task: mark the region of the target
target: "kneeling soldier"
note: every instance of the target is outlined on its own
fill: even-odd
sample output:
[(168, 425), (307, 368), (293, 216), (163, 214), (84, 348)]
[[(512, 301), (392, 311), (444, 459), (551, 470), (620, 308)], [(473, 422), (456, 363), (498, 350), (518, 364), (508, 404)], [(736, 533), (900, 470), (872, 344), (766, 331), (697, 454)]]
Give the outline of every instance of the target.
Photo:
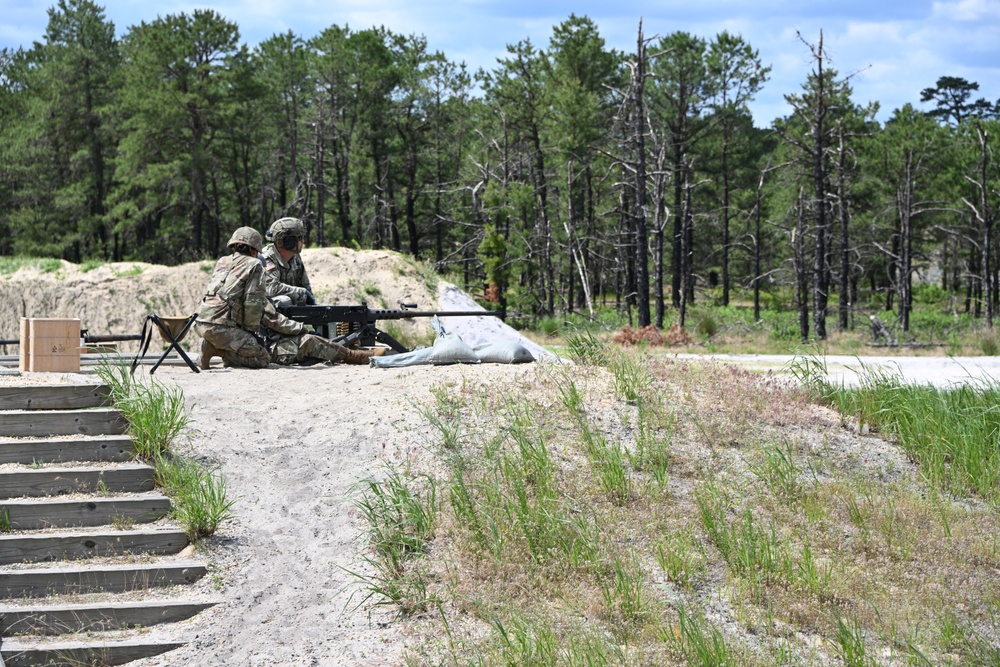
[[(221, 356), (226, 366), (262, 368), (271, 363), (290, 364), (310, 359), (365, 365), (379, 351), (351, 350), (325, 338), (307, 333), (305, 325), (285, 317), (276, 311), (266, 298), (262, 283), (263, 266), (257, 258), (262, 242), (261, 235), (250, 227), (241, 227), (235, 231), (227, 246), (233, 253), (218, 260), (198, 313), (194, 329), (202, 336), (201, 367), (208, 370), (212, 356)], [(276, 333), (277, 337), (269, 349), (268, 342), (260, 336), (262, 326)]]

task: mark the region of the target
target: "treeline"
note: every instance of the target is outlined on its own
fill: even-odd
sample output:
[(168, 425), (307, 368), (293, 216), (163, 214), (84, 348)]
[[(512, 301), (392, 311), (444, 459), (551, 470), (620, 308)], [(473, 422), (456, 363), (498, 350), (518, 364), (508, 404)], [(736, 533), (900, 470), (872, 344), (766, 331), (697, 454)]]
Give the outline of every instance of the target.
[(252, 49), (241, 43), (237, 26), (209, 9), (162, 17), (130, 27), (119, 40), (100, 6), (88, 0), (59, 0), (41, 42), (0, 56), (0, 254), (61, 257), (70, 260), (137, 260), (170, 264), (218, 256), (233, 228), (245, 225), (263, 230), (276, 218), (290, 214), (306, 221), (310, 244), (392, 248), (460, 272), (489, 299), (527, 319), (614, 303), (637, 325), (663, 324), (667, 308), (677, 308), (681, 323), (697, 291), (728, 305), (737, 290), (751, 299), (758, 318), (763, 298), (777, 286), (795, 296), (802, 338), (827, 336), (828, 304), (836, 303), (838, 326), (848, 327), (859, 304), (893, 309), (907, 330), (915, 280), (924, 277), (991, 325), (1000, 300), (994, 226), (1000, 206), (1000, 176), (995, 156), (1000, 105), (977, 97), (978, 84), (946, 76), (920, 95), (927, 112), (907, 104), (883, 124), (875, 120), (877, 106), (854, 103), (849, 79), (828, 66), (822, 42), (801, 41), (812, 62), (800, 89), (785, 96), (794, 112), (765, 129), (754, 127), (747, 105), (767, 82), (769, 68), (740, 36), (724, 32), (709, 39), (679, 31), (647, 40), (640, 25), (631, 54), (608, 49), (591, 19), (572, 15), (553, 29), (547, 48), (520, 41), (493, 68), (472, 73), (429, 48), (423, 36), (331, 26), (313, 37), (279, 33)]

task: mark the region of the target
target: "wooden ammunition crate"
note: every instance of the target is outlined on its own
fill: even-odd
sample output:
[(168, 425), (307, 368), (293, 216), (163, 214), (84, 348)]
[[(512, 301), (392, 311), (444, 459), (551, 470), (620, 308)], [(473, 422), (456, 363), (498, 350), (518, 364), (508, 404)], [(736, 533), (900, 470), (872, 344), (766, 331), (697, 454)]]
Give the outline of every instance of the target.
[(45, 318), (21, 318), (20, 349), (19, 367), (22, 372), (80, 372), (81, 339), (81, 325), (79, 319)]

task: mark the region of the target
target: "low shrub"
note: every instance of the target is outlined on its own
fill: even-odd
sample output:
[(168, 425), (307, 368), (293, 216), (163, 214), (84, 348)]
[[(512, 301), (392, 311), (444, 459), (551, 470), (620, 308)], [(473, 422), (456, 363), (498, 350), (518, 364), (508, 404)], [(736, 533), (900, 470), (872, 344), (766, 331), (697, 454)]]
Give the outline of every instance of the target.
[(654, 346), (673, 346), (690, 344), (692, 338), (680, 325), (675, 323), (666, 330), (662, 330), (651, 324), (636, 329), (626, 326), (613, 334), (611, 339), (614, 343), (627, 347), (634, 345), (643, 344)]

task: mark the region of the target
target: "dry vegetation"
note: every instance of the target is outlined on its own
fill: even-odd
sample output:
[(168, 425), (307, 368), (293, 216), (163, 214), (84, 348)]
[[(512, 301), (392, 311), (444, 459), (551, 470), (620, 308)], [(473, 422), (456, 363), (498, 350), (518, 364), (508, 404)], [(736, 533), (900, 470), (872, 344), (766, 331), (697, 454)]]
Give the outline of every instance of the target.
[(502, 387), (472, 384), (435, 387), (436, 405), (424, 415), (438, 428), (436, 470), (401, 469), (381, 480), (372, 480), (361, 502), (374, 535), (368, 559), (377, 574), (362, 582), (362, 592), (395, 605), (422, 641), (409, 657), (411, 664), (610, 665), (779, 665), (1000, 664), (1000, 524), (994, 508), (974, 500), (947, 497), (923, 481), (917, 467), (892, 443), (870, 436), (778, 380), (717, 365), (695, 365), (604, 348), (595, 355), (603, 364), (539, 368), (532, 386)]

